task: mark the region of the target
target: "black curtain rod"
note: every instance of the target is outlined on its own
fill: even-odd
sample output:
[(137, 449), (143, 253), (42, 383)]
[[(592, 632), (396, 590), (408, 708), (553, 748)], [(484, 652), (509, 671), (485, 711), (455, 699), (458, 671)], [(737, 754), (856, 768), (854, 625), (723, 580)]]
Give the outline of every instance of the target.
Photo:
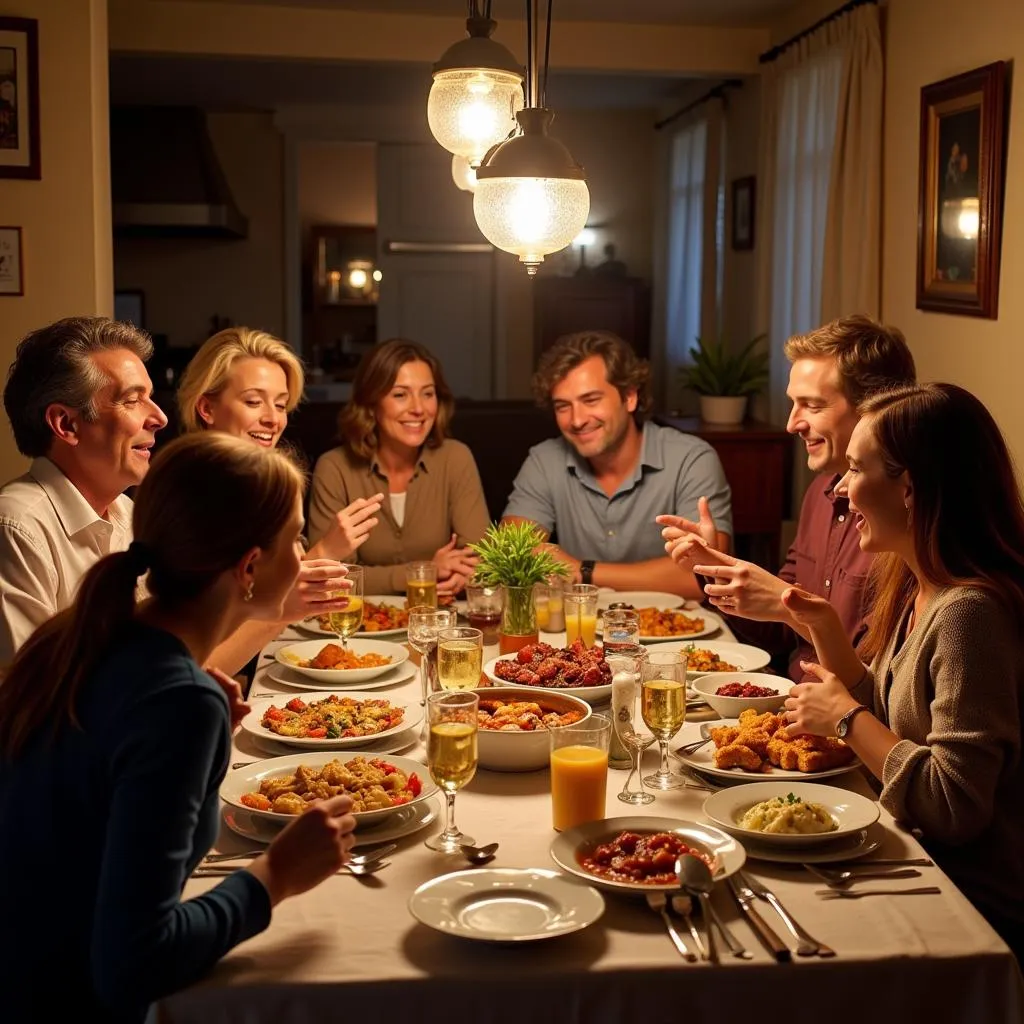
[(655, 130), (660, 130), (699, 106), (713, 99), (724, 98), (726, 88), (741, 88), (743, 84), (742, 79), (729, 79), (722, 82), (695, 100), (664, 118), (654, 123)]
[(789, 39), (763, 53), (759, 57), (759, 63), (763, 64), (773, 62), (792, 46), (830, 22), (861, 6), (868, 4), (876, 4), (880, 0), (850, 0), (842, 6), (819, 20), (809, 27), (796, 34)]

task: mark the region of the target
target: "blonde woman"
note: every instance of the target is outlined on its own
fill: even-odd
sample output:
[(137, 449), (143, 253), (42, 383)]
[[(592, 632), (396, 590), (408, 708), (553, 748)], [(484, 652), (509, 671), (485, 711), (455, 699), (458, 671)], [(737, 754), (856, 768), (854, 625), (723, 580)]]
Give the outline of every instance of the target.
[[(185, 433), (212, 428), (243, 438), (266, 448), (276, 448), (286, 427), (289, 413), (297, 406), (303, 394), (304, 376), (302, 364), (288, 345), (268, 333), (245, 327), (232, 327), (216, 333), (203, 344), (186, 369), (177, 394), (181, 426)], [(379, 493), (358, 499), (338, 510), (306, 558), (349, 559), (375, 526), (383, 495)]]

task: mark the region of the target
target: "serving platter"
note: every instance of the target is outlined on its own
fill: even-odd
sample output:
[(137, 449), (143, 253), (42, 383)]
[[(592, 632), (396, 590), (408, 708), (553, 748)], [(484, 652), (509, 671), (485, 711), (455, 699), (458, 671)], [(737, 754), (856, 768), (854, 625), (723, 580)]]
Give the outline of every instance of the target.
[(507, 655), (502, 657), (492, 659), (483, 665), (483, 672), (492, 681), (495, 686), (506, 687), (520, 687), (543, 694), (550, 693), (570, 694), (583, 700), (593, 705), (610, 702), (611, 697), (612, 683), (586, 687), (556, 687), (528, 686), (503, 680), (494, 674), (494, 668), (498, 661), (504, 660), (515, 661), (515, 655)]

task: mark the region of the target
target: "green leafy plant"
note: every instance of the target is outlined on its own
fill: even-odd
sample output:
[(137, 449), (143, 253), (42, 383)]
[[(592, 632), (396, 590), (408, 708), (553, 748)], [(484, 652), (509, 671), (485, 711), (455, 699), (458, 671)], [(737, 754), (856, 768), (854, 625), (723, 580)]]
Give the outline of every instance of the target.
[(765, 349), (757, 349), (767, 336), (761, 333), (735, 354), (728, 352), (721, 340), (705, 342), (698, 337), (696, 346), (689, 350), (694, 365), (680, 369), (680, 379), (682, 384), (701, 395), (710, 396), (744, 396), (756, 394), (768, 384), (770, 353)]
[(525, 587), (545, 581), (551, 575), (568, 576), (568, 566), (554, 557), (549, 551), (537, 547), (544, 541), (543, 533), (533, 524), (525, 521), (491, 525), (480, 542), (468, 546), (481, 558), (475, 573), (475, 579), (489, 586)]

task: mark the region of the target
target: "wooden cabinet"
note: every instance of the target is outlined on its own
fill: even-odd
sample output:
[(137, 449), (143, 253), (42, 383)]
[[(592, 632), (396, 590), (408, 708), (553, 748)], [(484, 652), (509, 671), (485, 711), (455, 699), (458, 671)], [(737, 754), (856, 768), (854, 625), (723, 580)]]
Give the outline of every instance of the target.
[(638, 278), (586, 274), (572, 277), (539, 276), (534, 283), (534, 362), (563, 335), (586, 330), (604, 330), (613, 332), (632, 344), (638, 354), (648, 357), (650, 347), (650, 290), (646, 282)]
[(697, 418), (676, 418), (658, 416), (657, 422), (700, 437), (713, 446), (718, 454), (731, 489), (734, 532), (734, 551), (740, 556), (752, 560), (774, 572), (780, 565), (781, 527), (783, 520), (790, 517), (790, 497), (792, 489), (793, 439), (784, 429), (755, 421), (748, 421), (739, 426), (724, 427), (705, 423)]

